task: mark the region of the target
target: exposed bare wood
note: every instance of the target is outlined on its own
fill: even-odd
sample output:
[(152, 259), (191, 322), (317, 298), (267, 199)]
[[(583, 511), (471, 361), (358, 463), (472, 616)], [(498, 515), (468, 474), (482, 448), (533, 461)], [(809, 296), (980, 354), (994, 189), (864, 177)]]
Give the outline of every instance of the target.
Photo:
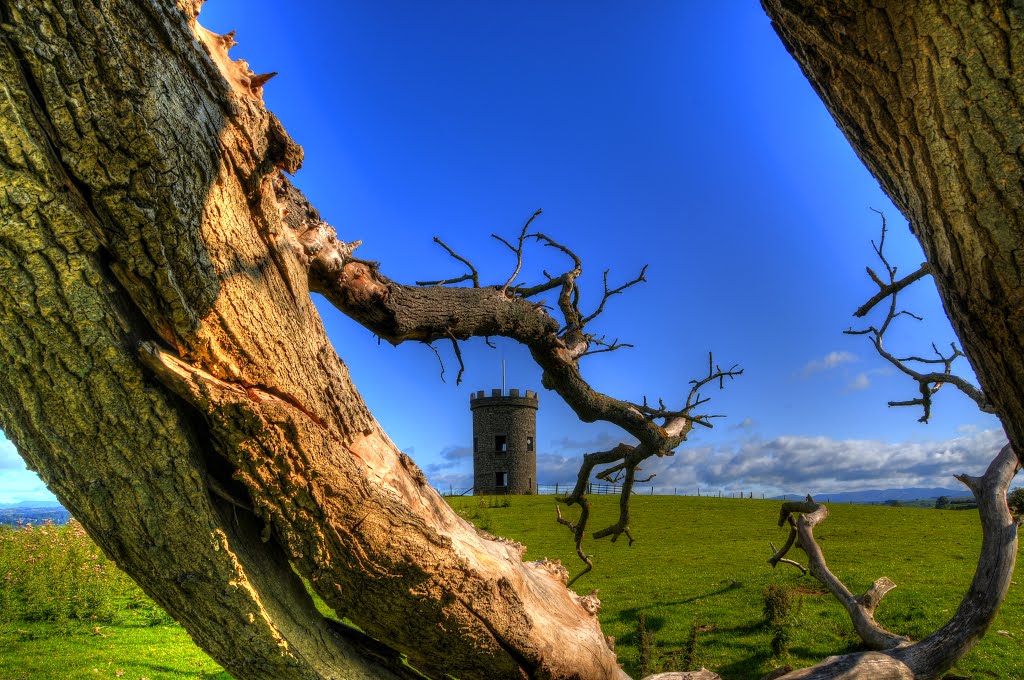
[[(10, 0), (0, 4), (0, 170), (7, 199), (0, 201), (0, 264), (6, 281), (0, 303), (0, 425), (99, 544), (217, 660), (239, 679), (404, 678), (415, 675), (403, 659), (435, 678), (623, 678), (594, 614), (596, 597), (573, 594), (562, 576), (536, 563), (523, 563), (521, 545), (485, 537), (451, 511), (412, 462), (379, 430), (329, 343), (309, 295), (310, 266), (345, 275), (354, 305), (377, 294), (373, 263), (353, 258), (359, 242), (342, 243), (300, 205), (278, 201), (275, 178), (298, 169), (303, 154), (261, 102), (265, 79), (227, 56), (234, 38), (214, 35), (195, 23), (199, 3), (105, 0), (102, 13), (88, 0)], [(321, 617), (304, 589), (300, 573), (332, 607), (385, 645)], [(441, 322), (429, 341), (464, 337)], [(287, 226), (302, 223), (304, 242)]]
[[(948, 623), (921, 641), (912, 643), (881, 629), (876, 632), (866, 631), (880, 643), (894, 645), (882, 651), (858, 653), (828, 658), (820, 664), (782, 676), (787, 680), (823, 680), (835, 678), (863, 679), (888, 678), (929, 680), (940, 677), (974, 646), (992, 623), (1011, 583), (1017, 552), (1018, 522), (1011, 514), (1006, 502), (1009, 485), (1019, 469), (1018, 458), (1008, 444), (999, 452), (982, 477), (959, 476), (978, 500), (983, 534), (981, 552), (973, 580), (958, 609)], [(863, 596), (855, 598), (828, 572), (812, 534), (813, 525), (821, 521), (828, 513), (824, 506), (809, 500), (800, 505), (802, 514), (797, 522), (801, 547), (808, 548), (812, 571), (846, 607), (863, 639), (862, 627), (856, 623), (858, 615), (863, 622), (873, 623), (873, 611), (885, 593), (895, 586), (887, 579), (878, 579)]]
[[(879, 579), (869, 592), (870, 596), (856, 597), (828, 567), (823, 554), (813, 535), (814, 527), (823, 522), (828, 515), (827, 507), (808, 496), (805, 501), (784, 503), (780, 515), (779, 526), (789, 522), (794, 513), (799, 513), (795, 521), (798, 547), (807, 554), (809, 572), (822, 583), (847, 611), (857, 633), (868, 647), (875, 650), (888, 650), (910, 642), (908, 638), (890, 632), (875, 621), (874, 610), (882, 596), (896, 586), (885, 578)], [(885, 588), (882, 583), (889, 583), (891, 587)]]

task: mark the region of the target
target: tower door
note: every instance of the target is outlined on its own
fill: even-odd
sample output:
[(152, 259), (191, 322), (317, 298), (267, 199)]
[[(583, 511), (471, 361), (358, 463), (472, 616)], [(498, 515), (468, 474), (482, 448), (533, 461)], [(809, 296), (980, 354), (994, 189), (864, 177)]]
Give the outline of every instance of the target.
[(505, 471), (499, 471), (495, 473), (495, 487), (501, 489), (506, 489), (508, 486), (508, 473)]

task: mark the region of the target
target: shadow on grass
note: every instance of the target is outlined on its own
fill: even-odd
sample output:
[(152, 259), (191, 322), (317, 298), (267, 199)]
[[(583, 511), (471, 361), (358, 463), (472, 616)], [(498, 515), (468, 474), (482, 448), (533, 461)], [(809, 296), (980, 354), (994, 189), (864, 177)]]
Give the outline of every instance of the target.
[[(646, 611), (653, 606), (662, 607), (671, 607), (693, 603), (743, 588), (742, 584), (736, 581), (732, 581), (726, 585), (714, 591), (671, 602), (658, 602), (652, 605), (631, 608), (622, 610), (618, 615), (620, 621), (626, 623), (633, 624), (637, 623), (640, 611)], [(657, 631), (664, 625), (664, 617), (654, 617), (647, 615), (647, 626), (650, 630)]]
[(139, 662), (135, 665), (142, 667), (149, 668), (151, 672), (163, 674), (163, 677), (169, 677), (200, 678), (203, 680), (234, 680), (227, 671), (222, 670), (215, 673), (207, 673), (200, 671), (198, 675), (195, 671), (182, 671), (180, 667), (172, 667), (155, 663), (149, 663)]

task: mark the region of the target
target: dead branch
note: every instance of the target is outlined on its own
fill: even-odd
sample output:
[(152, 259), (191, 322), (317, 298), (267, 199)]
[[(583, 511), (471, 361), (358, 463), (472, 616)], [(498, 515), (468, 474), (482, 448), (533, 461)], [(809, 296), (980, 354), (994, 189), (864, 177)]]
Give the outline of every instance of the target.
[(906, 287), (927, 275), (932, 274), (932, 268), (927, 262), (922, 264), (918, 270), (898, 281), (894, 281), (888, 284), (884, 284), (870, 268), (867, 268), (868, 275), (879, 285), (880, 290), (870, 299), (854, 312), (854, 316), (861, 318), (867, 315), (874, 307), (888, 296), (896, 294)]
[[(709, 353), (707, 375), (690, 381), (690, 390), (681, 408), (669, 408), (660, 399), (658, 408), (616, 399), (593, 390), (580, 373), (579, 359), (587, 355), (629, 346), (617, 339), (609, 343), (587, 331), (586, 326), (603, 312), (609, 299), (645, 280), (646, 266), (637, 277), (617, 287), (610, 287), (605, 273), (603, 297), (593, 313), (585, 317), (580, 310), (580, 291), (576, 281), (582, 274), (582, 261), (571, 249), (543, 233), (527, 233), (539, 211), (523, 227), (515, 244), (494, 236), (516, 255), (516, 267), (512, 277), (501, 286), (465, 288), (410, 288), (386, 279), (376, 267), (357, 262), (343, 263), (350, 252), (337, 256), (325, 248), (305, 251), (312, 260), (310, 284), (350, 316), (395, 345), (407, 340), (431, 341), (443, 337), (453, 341), (475, 336), (505, 336), (525, 344), (543, 371), (542, 385), (557, 392), (585, 423), (600, 420), (616, 424), (638, 440), (637, 446), (621, 445), (610, 451), (585, 454), (574, 491), (558, 502), (581, 507), (580, 517), (575, 523), (559, 522), (571, 529), (578, 555), (585, 567), (570, 583), (592, 570), (593, 563), (583, 547), (590, 516), (586, 488), (598, 465), (597, 478), (622, 480), (618, 520), (591, 535), (596, 540), (609, 536), (614, 541), (624, 534), (631, 544), (634, 540), (630, 525), (630, 501), (640, 464), (649, 457), (670, 455), (687, 437), (695, 424), (709, 427), (718, 414), (697, 412), (708, 400), (700, 391), (715, 381), (723, 389), (725, 380), (743, 374), (737, 366), (721, 368)], [(563, 272), (535, 286), (512, 285), (522, 268), (524, 242), (531, 238), (566, 255), (572, 264)], [(558, 291), (557, 307), (563, 320), (557, 323), (544, 308), (528, 299), (553, 289)], [(327, 258), (331, 266), (317, 264)]]
[(516, 254), (517, 262), (515, 269), (512, 274), (502, 287), (501, 290), (504, 295), (507, 291), (509, 286), (514, 282), (522, 268), (523, 256), (523, 248), (524, 242), (527, 236), (527, 231), (534, 220), (541, 214), (542, 210), (538, 209), (531, 216), (524, 225), (519, 236), (517, 245), (515, 248), (503, 238), (492, 233), (492, 237), (498, 240), (510, 248)]
[(585, 566), (583, 570), (567, 582), (567, 587), (571, 587), (578, 579), (593, 569), (593, 563), (590, 555), (583, 550), (582, 545), (587, 520), (589, 516), (590, 504), (586, 501), (579, 504), (581, 508), (580, 520), (576, 523), (567, 520), (562, 517), (559, 506), (556, 503), (556, 520), (558, 523), (568, 527), (573, 534), (577, 554)]
[[(638, 440), (635, 446), (623, 444), (610, 451), (585, 454), (574, 490), (558, 502), (587, 509), (586, 486), (599, 465), (598, 479), (615, 477), (623, 483), (617, 522), (592, 534), (595, 539), (624, 536), (633, 541), (629, 520), (629, 500), (640, 464), (650, 457), (671, 455), (696, 425), (712, 427), (711, 420), (722, 416), (699, 411), (710, 400), (700, 390), (715, 382), (721, 390), (726, 381), (744, 373), (736, 365), (723, 369), (709, 352), (707, 375), (690, 381), (690, 390), (681, 408), (670, 408), (660, 399), (658, 407), (617, 399), (593, 389), (580, 373), (579, 361), (583, 356), (620, 349), (630, 344), (591, 334), (586, 327), (604, 311), (609, 299), (645, 280), (646, 266), (634, 279), (612, 288), (605, 273), (603, 297), (593, 313), (585, 316), (580, 310), (581, 295), (577, 282), (583, 271), (581, 258), (569, 248), (542, 232), (528, 232), (540, 211), (531, 215), (514, 243), (493, 235), (517, 256), (514, 274), (502, 285), (478, 287), (406, 286), (386, 278), (375, 264), (352, 258), (353, 246), (346, 246), (309, 206), (304, 197), (281, 176), (278, 199), (290, 205), (287, 215), (315, 215), (315, 219), (289, 221), (303, 256), (308, 260), (310, 289), (320, 293), (349, 316), (394, 345), (411, 340), (429, 343), (442, 338), (454, 342), (472, 337), (504, 336), (524, 344), (542, 370), (542, 385), (557, 392), (583, 422), (604, 421), (618, 426)], [(513, 285), (522, 268), (525, 243), (531, 239), (561, 252), (571, 261), (566, 270), (535, 285)], [(590, 513), (584, 510), (573, 528), (578, 553), (589, 570), (592, 566), (582, 546)], [(534, 303), (530, 298), (557, 289), (560, 321), (554, 319), (543, 305)]]
[(621, 343), (617, 338), (608, 344), (603, 338), (595, 338), (591, 340), (591, 346), (597, 346), (601, 349), (592, 349), (582, 353), (579, 358), (596, 354), (611, 352), (623, 348), (631, 348), (635, 346), (629, 343)]
[(909, 638), (889, 632), (874, 620), (874, 611), (883, 595), (896, 586), (888, 578), (880, 578), (864, 596), (854, 596), (838, 577), (829, 570), (822, 552), (813, 535), (814, 527), (824, 521), (828, 514), (827, 507), (808, 496), (804, 501), (785, 502), (780, 509), (779, 526), (790, 523), (790, 536), (782, 551), (778, 551), (769, 561), (774, 568), (794, 543), (807, 555), (809, 572), (822, 583), (847, 611), (857, 633), (868, 647), (875, 650), (889, 650), (908, 643)]
[(449, 338), (452, 344), (454, 353), (459, 363), (459, 371), (457, 376), (456, 385), (460, 385), (465, 371), (465, 367), (457, 339), (449, 332)]
[[(951, 384), (976, 403), (980, 410), (987, 413), (994, 413), (994, 407), (982, 391), (967, 380), (952, 373), (953, 362), (966, 355), (952, 342), (949, 355), (941, 353), (933, 343), (934, 359), (917, 356), (897, 357), (885, 348), (884, 335), (896, 317), (907, 316), (919, 321), (923, 319), (906, 310), (897, 309), (897, 294), (909, 285), (931, 273), (931, 267), (925, 262), (915, 273), (897, 280), (897, 268), (889, 263), (884, 253), (884, 248), (887, 226), (885, 215), (880, 211), (871, 209), (881, 216), (881, 237), (878, 243), (872, 242), (872, 246), (884, 268), (888, 281), (884, 281), (870, 267), (866, 267), (869, 277), (879, 286), (879, 291), (853, 314), (858, 317), (863, 317), (880, 302), (888, 297), (889, 303), (886, 315), (880, 326), (871, 326), (861, 329), (849, 329), (843, 333), (850, 335), (867, 335), (878, 354), (898, 370), (917, 382), (920, 396), (914, 399), (889, 401), (888, 406), (921, 406), (923, 413), (918, 422), (928, 423), (931, 416), (932, 398), (944, 384)], [(941, 372), (932, 371), (924, 372), (913, 368), (911, 364), (936, 365), (943, 367)]]
[(796, 523), (791, 514), (786, 513), (785, 520), (780, 520), (780, 527), (783, 521), (788, 521), (790, 528), (790, 532), (786, 542), (781, 549), (776, 549), (774, 542), (768, 542), (773, 552), (773, 554), (767, 561), (774, 569), (780, 562), (790, 564), (800, 569), (803, 575), (807, 573), (807, 569), (797, 562), (784, 557), (796, 542), (797, 534)]
[[(938, 678), (951, 668), (984, 634), (994, 620), (1010, 586), (1017, 554), (1018, 522), (1011, 514), (1006, 502), (1009, 486), (1020, 467), (1018, 457), (1009, 445), (1005, 445), (981, 477), (957, 476), (971, 490), (978, 502), (983, 535), (981, 553), (973, 580), (957, 611), (947, 623), (931, 635), (916, 643), (904, 642), (879, 652), (864, 652), (832, 657), (816, 665), (783, 676), (784, 680), (827, 680), (838, 677), (861, 678)], [(879, 579), (860, 598), (855, 598), (856, 603), (873, 622), (873, 611), (884, 594), (894, 587), (888, 579)], [(804, 531), (799, 540), (804, 542)]]
[(424, 286), (435, 286), (448, 285), (462, 282), (468, 280), (472, 280), (474, 288), (479, 288), (479, 280), (477, 271), (470, 261), (459, 255), (438, 237), (434, 236), (433, 241), (438, 244), (449, 253), (450, 256), (466, 265), (470, 269), (470, 273), (457, 278), (432, 281), (417, 281), (415, 285)]
[(779, 551), (775, 546), (773, 542), (769, 542), (769, 545), (774, 555), (767, 561), (774, 566), (779, 563), (789, 564), (800, 570), (802, 575), (806, 575), (807, 569), (799, 563), (795, 561), (781, 556)]
[(645, 263), (637, 277), (613, 289), (608, 289), (608, 278), (609, 270), (605, 270), (603, 276), (603, 281), (604, 293), (601, 301), (597, 309), (590, 315), (583, 319), (582, 324), (584, 325), (601, 314), (608, 299), (613, 296), (620, 294), (628, 288), (642, 282), (646, 282), (645, 274), (648, 267)]

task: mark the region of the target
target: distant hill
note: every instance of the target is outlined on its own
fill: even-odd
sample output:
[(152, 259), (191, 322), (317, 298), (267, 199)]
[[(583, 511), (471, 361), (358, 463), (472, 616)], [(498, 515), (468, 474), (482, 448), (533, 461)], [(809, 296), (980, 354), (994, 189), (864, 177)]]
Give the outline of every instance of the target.
[[(815, 499), (822, 502), (870, 504), (883, 503), (889, 500), (897, 500), (902, 502), (923, 499), (936, 499), (941, 496), (955, 497), (970, 496), (970, 492), (964, 487), (955, 489), (949, 488), (904, 488), (874, 489), (846, 492), (837, 492), (833, 493), (823, 492), (812, 494)], [(801, 499), (803, 495), (795, 494), (788, 494), (784, 497), (792, 500)], [(774, 500), (782, 500), (784, 496), (776, 496)]]
[(0, 509), (17, 508), (25, 509), (34, 508), (62, 508), (61, 504), (57, 501), (39, 500), (27, 500), (14, 503), (0, 503)]
[(57, 524), (66, 524), (70, 518), (70, 513), (58, 503), (53, 501), (22, 501), (17, 503), (0, 504), (0, 525), (30, 524), (41, 524), (47, 521)]

